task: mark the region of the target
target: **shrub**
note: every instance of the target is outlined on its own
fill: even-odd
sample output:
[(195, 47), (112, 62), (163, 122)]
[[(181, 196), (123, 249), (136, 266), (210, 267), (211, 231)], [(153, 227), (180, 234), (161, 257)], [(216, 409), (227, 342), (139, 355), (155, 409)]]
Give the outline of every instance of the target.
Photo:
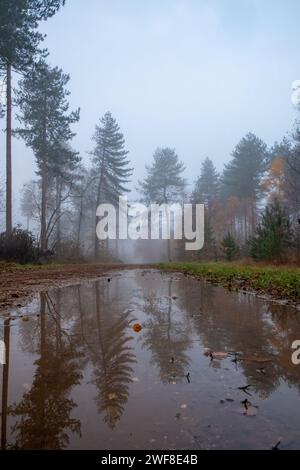
[(249, 241), (250, 247), (250, 255), (256, 260), (274, 260), (276, 259), (281, 260), (283, 255), (285, 254), (290, 245), (291, 247), (293, 235), (290, 221), (288, 216), (285, 211), (281, 206), (278, 200), (275, 200), (275, 202), (269, 206), (267, 206), (262, 216), (261, 222), (257, 227), (254, 237)]
[(226, 260), (228, 261), (232, 261), (239, 256), (240, 251), (237, 243), (231, 233), (228, 233), (223, 239), (221, 243), (225, 256)]
[(0, 234), (0, 259), (10, 261), (18, 262), (22, 264), (29, 263), (34, 261), (38, 259), (39, 254), (39, 250), (34, 236), (29, 232), (20, 228), (14, 228), (11, 234), (7, 235), (5, 232)]

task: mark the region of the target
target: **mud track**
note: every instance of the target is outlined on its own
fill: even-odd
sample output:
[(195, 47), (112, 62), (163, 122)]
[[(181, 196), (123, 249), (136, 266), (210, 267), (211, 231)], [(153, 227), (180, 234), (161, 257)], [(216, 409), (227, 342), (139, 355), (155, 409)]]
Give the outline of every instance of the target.
[(108, 275), (114, 270), (141, 269), (152, 268), (156, 266), (151, 265), (99, 264), (80, 264), (76, 265), (55, 265), (30, 267), (19, 267), (7, 265), (0, 266), (0, 312), (15, 306), (21, 307), (34, 293), (54, 287), (62, 287), (79, 283), (84, 280), (91, 280)]

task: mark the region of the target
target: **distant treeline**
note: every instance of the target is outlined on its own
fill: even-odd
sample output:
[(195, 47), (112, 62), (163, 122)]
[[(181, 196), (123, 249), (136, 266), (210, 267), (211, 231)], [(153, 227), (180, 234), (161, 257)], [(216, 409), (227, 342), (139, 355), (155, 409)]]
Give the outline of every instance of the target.
[[(6, 81), (6, 99), (0, 108), (0, 117), (5, 118), (6, 146), (6, 185), (0, 185), (1, 201), (6, 201), (5, 206), (0, 208), (5, 228), (0, 240), (0, 257), (7, 259), (15, 258), (25, 261), (51, 256), (63, 259), (78, 259), (82, 258), (103, 259), (118, 256), (118, 243), (111, 252), (111, 244), (100, 243), (96, 237), (96, 207), (104, 202), (116, 203), (120, 195), (126, 194), (133, 172), (125, 145), (125, 140), (115, 118), (108, 111), (99, 121), (94, 132), (89, 165), (84, 165), (79, 154), (71, 145), (74, 134), (72, 126), (80, 120), (80, 110), (69, 111), (67, 84), (70, 77), (57, 67), (51, 67), (46, 61), (48, 52), (40, 46), (44, 38), (38, 31), (38, 24), (52, 16), (64, 4), (64, 0), (2, 0), (0, 6), (0, 71)], [(185, 167), (173, 148), (158, 148), (146, 169), (146, 178), (138, 184), (142, 200), (158, 204), (190, 201), (205, 204), (205, 246), (201, 252), (189, 256), (196, 258), (218, 259), (225, 256), (228, 260), (249, 255), (256, 259), (298, 260), (300, 256), (300, 131), (297, 124), (291, 136), (270, 148), (254, 134), (249, 133), (237, 144), (228, 163), (219, 175), (212, 160), (195, 155), (195, 159), (199, 160), (199, 175), (191, 192), (187, 192), (187, 182), (183, 176)], [(37, 178), (24, 185), (20, 206), (22, 214), (27, 222), (25, 231), (19, 227), (14, 229), (12, 199), (12, 135), (23, 140), (34, 152), (37, 168)], [(174, 242), (168, 246), (168, 258), (186, 258), (182, 243)], [(16, 93), (12, 93), (12, 75), (15, 71), (21, 76)], [(12, 108), (14, 103), (19, 126), (12, 130)]]

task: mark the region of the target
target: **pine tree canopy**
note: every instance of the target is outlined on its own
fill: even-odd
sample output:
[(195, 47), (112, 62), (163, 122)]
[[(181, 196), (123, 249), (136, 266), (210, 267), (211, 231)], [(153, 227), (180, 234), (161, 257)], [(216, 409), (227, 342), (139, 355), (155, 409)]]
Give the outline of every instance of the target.
[(288, 139), (284, 138), (280, 143), (276, 142), (270, 150), (269, 154), (270, 160), (270, 162), (275, 159), (280, 158), (286, 160), (290, 157), (292, 149), (292, 147), (291, 143)]
[(20, 86), (16, 100), (20, 111), (18, 115), (18, 120), (22, 123), (24, 127), (17, 130), (17, 134), (24, 138), (27, 145), (32, 148), (36, 157), (39, 170), (43, 167), (49, 171), (57, 174), (59, 167), (61, 172), (66, 170), (67, 160), (69, 165), (75, 164), (78, 159), (77, 154), (71, 151), (67, 144), (76, 135), (70, 130), (70, 125), (79, 120), (79, 110), (73, 112), (69, 112), (69, 105), (67, 99), (69, 93), (65, 88), (69, 81), (69, 76), (56, 67), (52, 68), (43, 61), (39, 61), (32, 70), (25, 75), (24, 79), (20, 81)]
[(158, 204), (177, 202), (177, 201), (182, 200), (183, 194), (186, 184), (186, 180), (181, 176), (185, 169), (184, 163), (180, 162), (175, 150), (167, 147), (165, 148), (158, 148), (155, 152), (153, 158), (154, 160), (151, 166), (146, 166), (147, 175), (144, 181), (140, 182), (140, 189), (144, 200), (149, 203)]
[(93, 165), (93, 173), (95, 178), (98, 179), (99, 199), (98, 203), (102, 201), (116, 202), (119, 196), (129, 191), (125, 185), (129, 182), (133, 171), (129, 166), (129, 161), (127, 158), (128, 152), (125, 148), (125, 140), (123, 135), (120, 131), (120, 127), (109, 111), (100, 119), (100, 124), (96, 126), (96, 130), (93, 139), (96, 145), (93, 151), (91, 152)]
[(222, 177), (222, 189), (223, 195), (228, 197), (232, 196), (236, 196), (242, 199), (251, 198), (256, 201), (260, 194), (260, 183), (265, 170), (268, 157), (267, 145), (255, 135), (249, 132), (238, 144), (232, 154), (232, 159), (225, 167)]
[(42, 34), (38, 32), (38, 22), (53, 16), (58, 9), (65, 4), (65, 0), (1, 0), (0, 5), (0, 69), (9, 65), (18, 70), (23, 70), (32, 64), (39, 54), (46, 55), (46, 50), (39, 50), (39, 44), (45, 38)]
[(219, 182), (219, 176), (213, 163), (211, 159), (206, 158), (202, 164), (201, 169), (200, 175), (196, 181), (195, 184), (191, 199), (193, 203), (200, 203), (209, 202), (215, 198), (218, 194), (220, 185)]

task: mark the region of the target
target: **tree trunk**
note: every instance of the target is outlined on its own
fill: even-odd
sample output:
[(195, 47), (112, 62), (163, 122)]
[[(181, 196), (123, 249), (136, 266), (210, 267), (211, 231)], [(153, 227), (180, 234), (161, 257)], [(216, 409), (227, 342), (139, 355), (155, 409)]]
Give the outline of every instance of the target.
[(46, 220), (47, 216), (47, 178), (45, 169), (43, 169), (42, 174), (42, 186), (41, 217), (41, 225), (40, 240), (41, 250), (44, 254), (47, 250), (47, 224)]
[(56, 253), (58, 257), (59, 259), (61, 255), (61, 192), (62, 194), (61, 184), (58, 178), (57, 177), (56, 182), (56, 199), (57, 215), (57, 220), (56, 241)]
[(12, 231), (12, 101), (11, 90), (12, 86), (11, 81), (11, 66), (9, 63), (7, 66), (7, 115), (6, 138), (6, 232), (9, 236)]
[[(104, 159), (101, 166), (101, 171), (99, 181), (97, 193), (97, 204), (96, 211), (101, 202), (101, 197), (103, 181)], [(95, 259), (98, 259), (99, 255), (99, 241), (97, 237), (96, 230), (98, 219), (96, 215), (95, 217), (95, 226), (94, 245), (94, 253)]]
[[(167, 261), (170, 262), (171, 260), (171, 245), (170, 243), (171, 233), (170, 218), (171, 216), (169, 211), (166, 207), (165, 215), (167, 220), (167, 237), (168, 235), (167, 244)], [(164, 200), (167, 208), (168, 203), (165, 193), (164, 196)]]
[(77, 248), (78, 254), (80, 257), (81, 253), (81, 230), (83, 214), (83, 194), (81, 194), (80, 199), (80, 207), (78, 223), (77, 232)]

